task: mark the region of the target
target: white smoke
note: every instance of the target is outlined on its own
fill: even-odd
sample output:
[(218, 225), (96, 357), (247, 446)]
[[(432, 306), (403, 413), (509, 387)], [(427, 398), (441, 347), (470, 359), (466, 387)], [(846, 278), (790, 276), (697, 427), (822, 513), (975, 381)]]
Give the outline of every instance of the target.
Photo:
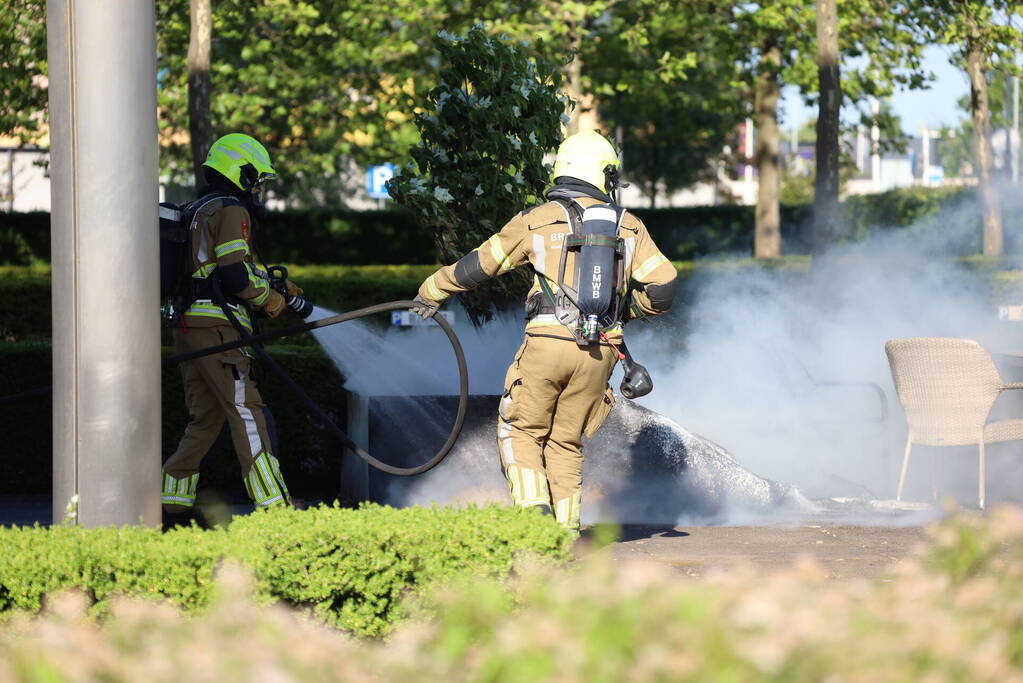
[[(977, 231), (980, 211), (975, 202), (969, 201), (911, 228), (880, 231), (861, 243), (837, 246), (815, 260), (809, 272), (770, 271), (759, 268), (706, 268), (691, 287), (682, 313), (631, 336), (632, 351), (653, 373), (656, 391), (640, 402), (725, 446), (744, 467), (775, 480), (797, 485), (812, 497), (832, 496), (880, 499), (894, 498), (905, 435), (905, 420), (893, 388), (883, 344), (898, 337), (941, 336), (974, 338), (992, 352), (1023, 352), (1023, 324), (998, 322), (998, 303), (1023, 303), (993, 297), (990, 274), (954, 258), (955, 251)], [(973, 503), (976, 488), (976, 449), (918, 449), (910, 467), (910, 495), (930, 499), (929, 455), (939, 462), (938, 489)], [(1009, 445), (991, 448), (1001, 472), (1011, 480), (1023, 465)], [(883, 423), (880, 391), (884, 392), (889, 408), (888, 424)], [(997, 490), (1000, 477), (988, 471), (989, 488)], [(1001, 487), (1001, 497), (1021, 497), (1010, 487)]]

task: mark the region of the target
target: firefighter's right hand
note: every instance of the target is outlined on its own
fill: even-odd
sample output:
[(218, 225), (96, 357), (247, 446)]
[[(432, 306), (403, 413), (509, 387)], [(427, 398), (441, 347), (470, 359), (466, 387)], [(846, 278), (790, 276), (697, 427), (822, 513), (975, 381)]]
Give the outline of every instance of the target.
[(277, 317), (285, 308), (285, 299), (280, 293), (275, 290), (271, 289), (268, 298), (264, 304), (263, 309), (267, 316), (272, 319)]
[(413, 300), (413, 306), (410, 310), (410, 312), (415, 313), (425, 320), (434, 316), (439, 309), (439, 305), (428, 301), (418, 295)]

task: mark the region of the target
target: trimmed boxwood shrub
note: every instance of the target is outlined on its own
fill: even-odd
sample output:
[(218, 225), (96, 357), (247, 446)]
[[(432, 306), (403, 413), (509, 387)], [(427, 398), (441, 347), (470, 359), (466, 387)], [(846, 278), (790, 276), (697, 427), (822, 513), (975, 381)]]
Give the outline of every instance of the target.
[[(379, 263), (433, 263), (436, 259), (436, 251), (432, 236), (416, 222), (411, 214), (400, 210), (356, 211), (341, 209), (313, 209), (270, 212), (256, 234), (258, 251), (270, 263), (342, 263), (352, 265)], [(50, 216), (49, 212), (0, 212), (0, 265), (29, 265), (49, 262), (51, 249)]]
[[(405, 266), (298, 266), (289, 269), (289, 274), (305, 289), (305, 296), (315, 304), (334, 311), (347, 311), (389, 301), (410, 299), (415, 296), (422, 281), (439, 267), (435, 265)], [(0, 341), (36, 341), (49, 340), (52, 332), (51, 315), (51, 284), (49, 267), (0, 266)], [(285, 314), (274, 320), (260, 320), (261, 329), (270, 330), (296, 325), (301, 321), (293, 315)], [(311, 335), (303, 335), (270, 344), (314, 345), (315, 341)], [(172, 345), (170, 330), (164, 328), (163, 345)]]
[(140, 527), (86, 529), (66, 526), (0, 528), (0, 610), (39, 610), (47, 593), (78, 587), (95, 600), (94, 611), (105, 612), (112, 597), (121, 594), (167, 600), (188, 610), (205, 607), (211, 598), (213, 571), (220, 562), (231, 558), (250, 568), (257, 577), (257, 594), (265, 603), (280, 600), (297, 607), (307, 608), (329, 624), (365, 636), (383, 636), (401, 615), (401, 603), (409, 593), (443, 579), (470, 574), (502, 579), (510, 574), (518, 554), (530, 553), (562, 563), (569, 558), (570, 536), (552, 519), (531, 509), (491, 506), (480, 508), (394, 508), (366, 505), (358, 509), (319, 507), (304, 511), (278, 507), (236, 518), (226, 530), (183, 527), (165, 533)]
[[(257, 235), (259, 250), (268, 263), (357, 265), (389, 263), (426, 264), (436, 262), (438, 253), (432, 236), (411, 214), (398, 208), (361, 212), (338, 208), (319, 208), (269, 213)], [(631, 208), (646, 224), (663, 252), (672, 260), (687, 260), (712, 255), (751, 255), (755, 206), (719, 205), (657, 209)], [(861, 239), (874, 230), (906, 226), (972, 198), (971, 188), (903, 188), (877, 194), (852, 196), (843, 201), (844, 228), (840, 240)], [(49, 213), (0, 213), (0, 264), (25, 265), (48, 262), (50, 257)], [(786, 254), (806, 253), (813, 207), (806, 205), (781, 206), (783, 249)], [(1015, 215), (1007, 206), (1005, 214), (1008, 253), (1017, 250)]]

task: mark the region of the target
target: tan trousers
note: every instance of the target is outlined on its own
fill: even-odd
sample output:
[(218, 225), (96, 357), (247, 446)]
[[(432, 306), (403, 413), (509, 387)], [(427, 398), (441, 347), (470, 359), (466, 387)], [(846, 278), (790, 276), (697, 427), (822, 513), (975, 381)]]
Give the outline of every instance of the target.
[(603, 422), (613, 405), (613, 395), (608, 387), (608, 380), (617, 359), (616, 351), (605, 345), (582, 349), (572, 340), (527, 336), (508, 371), (499, 410), (498, 439), (502, 465), (514, 504), (522, 506), (549, 506), (560, 523), (569, 529), (578, 530), (580, 521), (583, 457), (581, 447), (582, 434), (590, 436)]
[[(251, 376), (250, 359), (240, 348), (184, 362), (180, 366), (190, 421), (176, 451), (165, 463), (162, 499), (164, 505), (189, 507), (194, 503), (201, 461), (218, 436), (223, 424), (227, 420), (247, 491), (257, 507), (264, 507), (289, 501), (289, 497), (277, 459), (273, 456), (261, 396)], [(231, 326), (218, 325), (210, 327), (192, 327), (174, 330), (176, 352), (180, 353), (206, 348), (239, 339), (239, 335)]]

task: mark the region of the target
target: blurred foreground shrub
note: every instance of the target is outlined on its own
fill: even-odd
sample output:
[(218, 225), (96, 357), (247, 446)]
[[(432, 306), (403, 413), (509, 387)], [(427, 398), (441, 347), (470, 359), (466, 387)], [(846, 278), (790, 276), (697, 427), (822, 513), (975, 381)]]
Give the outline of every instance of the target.
[(681, 579), (662, 565), (586, 562), (567, 573), (524, 573), (516, 583), (462, 580), (431, 594), (428, 616), (400, 626), (387, 641), (355, 641), (282, 608), (258, 609), (262, 590), (236, 571), (225, 572), (213, 590), (212, 608), (191, 619), (166, 606), (115, 600), (108, 618), (98, 623), (86, 616), (87, 601), (72, 594), (51, 601), (43, 617), (20, 616), (0, 628), (0, 679), (9, 680), (177, 681), (182, 680), (452, 681), (872, 681), (1013, 681), (1023, 677), (1023, 514), (1007, 508), (985, 519), (957, 518), (932, 531), (931, 547), (878, 580), (832, 581), (811, 561), (770, 577), (749, 569), (702, 580)]
[(561, 562), (567, 559), (569, 539), (554, 520), (521, 508), (391, 508), (367, 505), (356, 510), (325, 506), (304, 511), (278, 508), (236, 518), (226, 529), (202, 530), (195, 527), (176, 528), (166, 532), (136, 527), (87, 529), (69, 526), (0, 528), (0, 610), (39, 610), (48, 594), (68, 588), (81, 589), (91, 602), (90, 613), (106, 615), (115, 596), (124, 595), (160, 600), (188, 610), (203, 608), (210, 602), (215, 567), (230, 558), (255, 573), (255, 598), (261, 605), (281, 601), (314, 614), (325, 623), (361, 635), (380, 636), (401, 616), (401, 602), (410, 592), (456, 576), (506, 578), (519, 555), (526, 553)]
[(115, 600), (106, 621), (86, 617), (87, 601), (74, 595), (52, 600), (43, 617), (19, 616), (0, 628), (0, 679), (13, 680), (177, 681), (182, 680), (453, 681), (556, 681), (573, 682), (664, 681), (1009, 681), (1023, 678), (1023, 514), (1006, 508), (985, 519), (956, 519), (932, 530), (931, 547), (877, 580), (829, 580), (817, 565), (806, 561), (787, 571), (766, 576), (751, 569), (698, 580), (683, 578), (660, 565), (586, 562), (568, 572), (523, 572), (515, 582), (461, 580), (429, 595), (429, 615), (399, 626), (386, 641), (355, 641), (284, 609), (257, 609), (261, 588), (249, 586), (243, 573), (228, 570), (216, 584), (211, 609), (191, 618), (165, 606)]

